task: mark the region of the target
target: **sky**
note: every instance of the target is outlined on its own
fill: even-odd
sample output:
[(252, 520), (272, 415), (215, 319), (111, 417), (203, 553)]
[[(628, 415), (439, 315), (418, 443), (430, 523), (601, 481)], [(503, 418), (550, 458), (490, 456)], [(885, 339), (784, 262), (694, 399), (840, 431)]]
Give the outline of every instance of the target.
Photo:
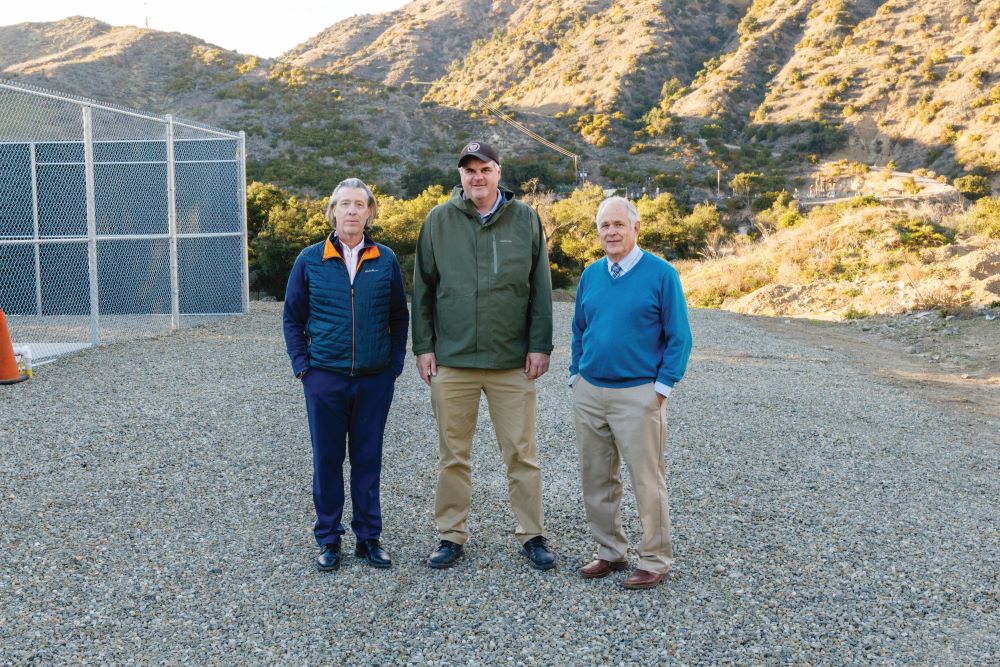
[(350, 0), (244, 0), (238, 3), (215, 2), (203, 0), (21, 0), (5, 4), (0, 20), (5, 25), (27, 22), (48, 22), (75, 15), (92, 17), (113, 25), (147, 25), (152, 29), (187, 33), (227, 49), (265, 57), (275, 57), (306, 40), (336, 22), (360, 13), (374, 14), (390, 11), (406, 4), (408, 0), (366, 0), (360, 3)]

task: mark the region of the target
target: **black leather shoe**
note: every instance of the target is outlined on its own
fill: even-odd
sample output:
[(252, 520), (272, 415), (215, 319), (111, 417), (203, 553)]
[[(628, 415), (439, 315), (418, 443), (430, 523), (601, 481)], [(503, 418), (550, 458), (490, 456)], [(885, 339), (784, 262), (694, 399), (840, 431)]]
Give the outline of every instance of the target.
[(535, 569), (542, 570), (546, 570), (554, 568), (556, 564), (554, 555), (547, 546), (545, 537), (541, 536), (537, 536), (524, 543), (522, 549), (524, 554), (529, 560), (531, 564)]
[(464, 550), (462, 545), (446, 540), (441, 540), (438, 546), (431, 554), (427, 562), (429, 567), (435, 569), (443, 569), (451, 567), (463, 556)]
[(316, 562), (317, 568), (321, 571), (333, 571), (339, 568), (341, 560), (340, 554), (341, 548), (340, 542), (333, 544), (322, 545), (322, 551)]
[(388, 568), (392, 565), (391, 560), (387, 552), (382, 548), (378, 539), (368, 539), (360, 542), (356, 545), (355, 556), (366, 559), (369, 565), (378, 568)]

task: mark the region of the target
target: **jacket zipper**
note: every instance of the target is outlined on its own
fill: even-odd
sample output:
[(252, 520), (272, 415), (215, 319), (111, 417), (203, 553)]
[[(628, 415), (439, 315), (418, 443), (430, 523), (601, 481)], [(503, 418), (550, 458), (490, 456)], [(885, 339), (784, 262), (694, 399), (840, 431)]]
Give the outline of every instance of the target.
[(497, 241), (495, 233), (492, 234), (493, 248), (493, 268), (494, 274), (498, 274), (498, 256)]
[(351, 317), (352, 331), (352, 358), (350, 375), (353, 376), (355, 367), (355, 317), (354, 294), (353, 284), (350, 289), (351, 295), (351, 311), (352, 319)]

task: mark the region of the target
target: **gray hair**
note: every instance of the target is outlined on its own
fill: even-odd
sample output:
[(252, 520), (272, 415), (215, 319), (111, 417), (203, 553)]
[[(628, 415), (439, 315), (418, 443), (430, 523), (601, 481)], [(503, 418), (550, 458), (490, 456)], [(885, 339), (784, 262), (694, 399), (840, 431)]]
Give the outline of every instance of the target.
[(339, 183), (334, 189), (331, 195), (325, 211), (326, 216), (329, 222), (332, 226), (336, 225), (334, 211), (338, 202), (338, 195), (342, 190), (347, 189), (359, 188), (364, 190), (368, 199), (368, 206), (371, 213), (365, 224), (365, 231), (370, 229), (377, 213), (377, 200), (368, 185), (358, 178), (347, 178)]
[(614, 203), (621, 203), (625, 205), (627, 209), (630, 222), (633, 228), (639, 223), (640, 217), (635, 205), (629, 200), (624, 197), (618, 196), (612, 196), (603, 200), (599, 206), (595, 218), (595, 222), (599, 221), (604, 210), (610, 205)]

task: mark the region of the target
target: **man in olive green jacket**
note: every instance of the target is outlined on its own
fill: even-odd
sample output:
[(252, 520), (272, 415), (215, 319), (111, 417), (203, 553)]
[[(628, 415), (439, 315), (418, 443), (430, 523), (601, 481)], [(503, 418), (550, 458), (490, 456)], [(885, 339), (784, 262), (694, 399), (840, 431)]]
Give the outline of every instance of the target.
[(467, 519), (471, 497), (471, 447), (482, 392), (486, 394), (492, 420), (507, 470), (509, 496), (518, 524), (515, 533), (530, 564), (537, 569), (552, 569), (556, 560), (546, 544), (541, 499), (541, 474), (536, 458), (535, 424), (536, 398), (534, 381), (548, 370), (552, 341), (551, 281), (544, 233), (536, 211), (499, 186), (502, 166), (495, 150), (483, 142), (470, 142), (458, 158), (461, 183), (448, 201), (434, 208), (424, 221), (417, 244), (412, 305), (412, 345), (421, 378), (431, 387), (432, 405), (439, 427), (440, 457), (435, 514), (441, 541), (427, 562), (431, 568), (449, 568), (462, 557), (468, 534)]

